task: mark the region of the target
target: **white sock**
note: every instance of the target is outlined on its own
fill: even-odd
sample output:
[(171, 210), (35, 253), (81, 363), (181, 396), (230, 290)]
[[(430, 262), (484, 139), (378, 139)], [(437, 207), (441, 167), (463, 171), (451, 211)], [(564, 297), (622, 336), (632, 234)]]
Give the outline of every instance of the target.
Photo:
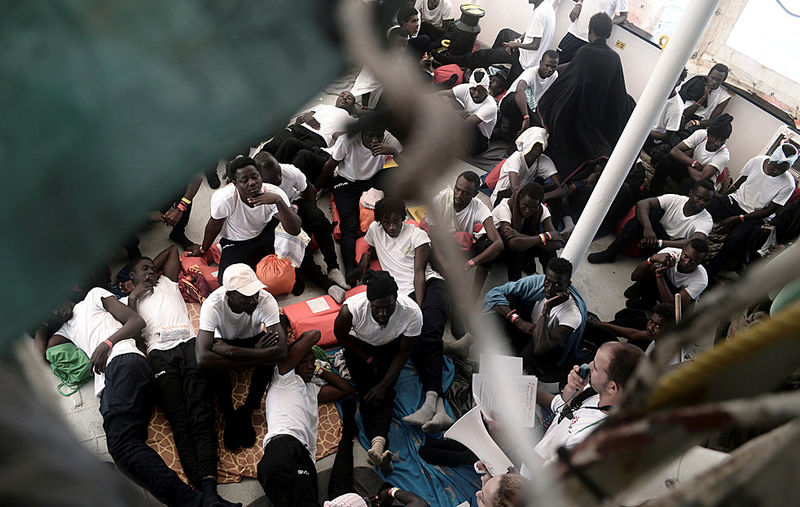
[(454, 422), (452, 418), (446, 413), (442, 397), (438, 397), (436, 403), (436, 409), (435, 414), (431, 420), (422, 426), (423, 431), (427, 433), (436, 433), (444, 430), (450, 427)]
[(375, 436), (371, 441), (371, 448), (367, 451), (368, 457), (367, 461), (372, 465), (375, 466), (380, 466), (383, 460), (384, 449), (385, 447), (386, 441), (385, 437), (379, 436)]
[(463, 358), (469, 357), (469, 351), (471, 346), (474, 342), (474, 336), (469, 332), (468, 332), (458, 340), (450, 341), (445, 341), (443, 344), (443, 352), (448, 355)]
[(574, 229), (575, 225), (573, 219), (569, 216), (565, 216), (561, 218), (564, 226), (564, 230), (569, 230)]
[(438, 395), (435, 391), (427, 391), (425, 401), (421, 407), (415, 412), (403, 418), (403, 421), (414, 425), (421, 426), (432, 419), (436, 410), (436, 402)]

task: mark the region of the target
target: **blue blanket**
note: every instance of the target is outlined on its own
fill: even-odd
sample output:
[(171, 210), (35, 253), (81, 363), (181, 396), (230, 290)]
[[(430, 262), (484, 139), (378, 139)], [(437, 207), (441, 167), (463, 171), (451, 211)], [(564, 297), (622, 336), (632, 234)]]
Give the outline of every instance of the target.
[[(432, 506), (456, 506), (461, 503), (472, 499), (480, 486), (480, 479), (471, 466), (462, 466), (454, 468), (430, 465), (420, 458), (417, 451), (424, 442), (426, 435), (420, 428), (403, 422), (401, 418), (414, 412), (424, 402), (424, 395), (417, 371), (410, 360), (401, 372), (395, 387), (397, 394), (394, 404), (394, 415), (389, 434), (389, 448), (399, 461), (394, 461), (394, 472), (385, 477), (376, 469), (377, 473), (387, 481), (404, 490), (413, 492), (425, 499)], [(450, 386), (454, 376), (453, 361), (445, 357), (442, 382), (444, 391)], [(359, 441), (365, 449), (369, 449), (370, 443), (363, 429), (360, 413), (355, 417), (359, 430)], [(445, 400), (446, 411), (452, 418), (452, 411)], [(435, 438), (443, 438), (439, 433), (431, 436)]]

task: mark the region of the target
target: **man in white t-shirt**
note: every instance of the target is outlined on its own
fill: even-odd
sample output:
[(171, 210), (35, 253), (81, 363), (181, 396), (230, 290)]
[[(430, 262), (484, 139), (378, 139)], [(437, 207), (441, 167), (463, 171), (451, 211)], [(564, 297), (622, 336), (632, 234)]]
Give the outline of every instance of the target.
[(472, 140), (468, 154), (475, 155), (482, 153), (488, 149), (488, 144), (497, 119), (497, 102), (488, 92), (490, 81), (490, 77), (487, 71), (482, 69), (475, 69), (470, 77), (469, 82), (454, 87), (450, 90), (439, 92), (443, 96), (455, 99), (457, 108), (461, 108), (466, 128), (472, 132)]
[(537, 391), (536, 402), (545, 411), (549, 411), (554, 418), (534, 450), (543, 459), (545, 466), (557, 461), (557, 450), (562, 447), (571, 448), (581, 442), (601, 424), (607, 416), (609, 411), (620, 403), (625, 393), (624, 388), (639, 362), (644, 355), (641, 349), (629, 343), (607, 342), (598, 349), (593, 360), (589, 365), (589, 376), (584, 379), (579, 374), (579, 366), (574, 366), (568, 375), (566, 385), (559, 395), (555, 395), (541, 390)]
[(344, 289), (349, 289), (339, 265), (334, 244), (333, 231), (333, 226), (318, 206), (316, 196), (312, 186), (308, 184), (306, 176), (297, 168), (290, 164), (279, 164), (275, 158), (267, 152), (263, 151), (253, 156), (263, 182), (277, 186), (286, 193), (290, 201), (297, 209), (297, 213), (302, 221), (303, 228), (308, 234), (313, 234), (327, 268), (327, 280), (320, 280), (321, 274), (311, 255), (305, 255), (300, 270), (325, 289), (329, 288), (331, 283), (336, 284)]
[(667, 178), (671, 179), (678, 184), (678, 193), (686, 195), (693, 182), (703, 179), (708, 179), (714, 184), (715, 189), (719, 189), (718, 177), (726, 167), (730, 159), (730, 153), (724, 143), (732, 133), (732, 117), (726, 113), (714, 118), (708, 129), (697, 130), (671, 149), (669, 153), (656, 158), (653, 162), (655, 173), (649, 185), (649, 194), (654, 195), (661, 195)]
[(442, 38), (447, 32), (451, 31), (454, 22), (455, 14), (451, 0), (416, 0), (414, 6), (419, 12), (421, 20), (419, 34), (428, 36), (433, 43)]
[(635, 242), (642, 248), (651, 252), (664, 247), (681, 248), (692, 239), (706, 240), (713, 227), (713, 218), (706, 208), (714, 195), (714, 186), (707, 180), (700, 180), (695, 182), (687, 197), (675, 194), (669, 194), (640, 200), (636, 205), (636, 216), (628, 221), (614, 240), (605, 251), (589, 254), (588, 261), (595, 264), (613, 262), (618, 254)]
[(491, 48), (471, 52), (465, 55), (454, 56), (444, 53), (434, 53), (434, 58), (442, 64), (448, 64), (453, 63), (463, 67), (475, 69), (484, 68), (500, 63), (511, 65), (506, 82), (512, 82), (525, 70), (538, 64), (544, 51), (550, 49), (555, 27), (555, 13), (551, 0), (527, 0), (534, 8), (523, 35), (509, 28), (505, 28), (499, 31)]
[(221, 283), (225, 269), (232, 264), (243, 263), (254, 268), (263, 257), (274, 253), (274, 230), (279, 222), (288, 234), (297, 235), (301, 229), (301, 220), (291, 207), (288, 197), (280, 188), (263, 182), (252, 158), (240, 156), (229, 162), (226, 168), (227, 178), (231, 183), (211, 194), (210, 216), (205, 228), (204, 238), (201, 246), (194, 245), (189, 251), (191, 256), (202, 256), (210, 249), (217, 236), (220, 236), (221, 256), (219, 263), (218, 277)]
[(548, 382), (557, 381), (563, 376), (565, 366), (574, 362), (575, 348), (583, 329), (584, 315), (575, 298), (576, 290), (571, 285), (572, 264), (565, 259), (553, 258), (547, 265), (544, 275), (533, 275), (494, 288), (487, 293), (484, 302), (487, 308), (494, 311), (505, 323), (505, 331), (516, 354), (522, 357), (525, 370)]
[(177, 247), (171, 246), (152, 259), (144, 257), (132, 261), (130, 274), (133, 289), (129, 295), (121, 300), (142, 317), (146, 324), (141, 333), (147, 349), (148, 360), (154, 373), (157, 396), (172, 429), (179, 459), (190, 483), (197, 489), (211, 495), (217, 495), (217, 439), (213, 400), (210, 394), (207, 373), (198, 368), (195, 349), (196, 333), (188, 314), (188, 310), (177, 283), (181, 267)]
[(371, 271), (366, 278), (367, 291), (348, 298), (341, 307), (334, 324), (334, 332), (338, 342), (343, 348), (346, 361), (354, 383), (361, 399), (360, 408), (365, 432), (371, 443), (367, 460), (373, 465), (379, 466), (384, 474), (392, 472), (392, 453), (388, 449), (388, 435), (393, 412), (394, 386), (410, 354), (413, 340), (421, 334), (423, 321), (422, 312), (416, 302), (407, 296), (398, 293), (398, 287), (391, 275), (384, 271)]
[[(738, 180), (731, 186), (726, 195), (721, 195), (710, 202), (708, 208), (720, 232), (738, 237), (751, 228), (748, 222), (755, 221), (761, 223), (772, 215), (779, 212), (788, 202), (795, 189), (796, 183), (793, 176), (788, 171), (798, 158), (798, 149), (788, 142), (778, 146), (770, 156), (756, 156), (746, 163)], [(709, 277), (713, 280), (714, 276), (727, 266), (737, 252), (728, 245), (724, 245), (708, 265)], [(734, 234), (738, 228), (744, 229)]]
[(691, 103), (686, 104), (683, 115), (686, 121), (685, 128), (695, 127), (706, 128), (710, 125), (711, 120), (723, 113), (732, 95), (722, 86), (728, 75), (729, 70), (727, 66), (718, 62), (710, 70), (706, 77), (698, 76), (691, 80), (701, 79), (705, 81), (705, 85), (703, 88), (703, 95), (697, 100)]
[(541, 125), (536, 115), (536, 108), (539, 101), (546, 91), (558, 77), (557, 67), (559, 62), (559, 57), (557, 52), (553, 50), (547, 50), (542, 55), (541, 60), (538, 65), (525, 70), (509, 87), (509, 92), (500, 102), (500, 122), (502, 129), (496, 127), (492, 138), (513, 140), (532, 125)]
[[(325, 155), (320, 149), (332, 146), (338, 136), (344, 132), (356, 111), (355, 97), (350, 91), (342, 91), (338, 95), (334, 105), (320, 104), (298, 116), (293, 123), (280, 131), (275, 133), (272, 138), (263, 145), (262, 150), (271, 153), (281, 163), (293, 163), (303, 170), (307, 167), (306, 155), (302, 155), (297, 165), (294, 160), (304, 150), (315, 156)], [(318, 171), (323, 161), (311, 165)], [(316, 173), (308, 176), (316, 179)]]
[(628, 7), (628, 0), (578, 0), (569, 15), (571, 23), (566, 34), (559, 43), (558, 48), (560, 55), (560, 60), (562, 64), (570, 62), (573, 58), (577, 50), (589, 43), (589, 21), (594, 14), (605, 13), (611, 19), (613, 24), (621, 24), (627, 19)]
[(674, 305), (676, 294), (680, 294), (681, 304), (685, 312), (691, 309), (690, 305), (696, 301), (708, 285), (708, 277), (705, 269), (701, 264), (709, 251), (706, 241), (701, 239), (692, 239), (682, 249), (667, 247), (638, 264), (631, 275), (631, 279), (636, 283), (625, 291), (627, 307), (649, 311), (657, 301)]
[(422, 310), (423, 322), (420, 336), (412, 345), (411, 357), (417, 368), (425, 397), (422, 407), (414, 413), (404, 417), (404, 421), (420, 426), (427, 432), (439, 432), (453, 423), (445, 411), (442, 394), (443, 344), (442, 340), (449, 306), (445, 284), (440, 274), (433, 270), (429, 263), (431, 249), (429, 236), (421, 228), (405, 223), (406, 209), (403, 201), (385, 196), (375, 205), (375, 221), (370, 226), (364, 237), (371, 249), (362, 256), (360, 263), (362, 273), (366, 272), (372, 258), (377, 257), (383, 269), (387, 271), (397, 283), (399, 294), (410, 296)]
[(671, 92), (648, 137), (645, 142), (643, 149), (650, 155), (653, 147), (664, 142), (672, 143), (674, 137), (681, 128), (683, 115), (684, 103), (682, 97), (677, 92), (677, 88), (687, 75), (687, 70), (684, 68)]
[[(465, 171), (458, 176), (453, 187), (447, 187), (434, 197), (425, 220), (430, 227), (434, 258), (447, 276), (457, 276), (458, 273), (475, 269), (473, 288), (477, 294), (482, 286), (488, 273), (488, 266), (503, 250), (502, 239), (494, 224), (490, 210), (477, 196), (480, 190), (480, 178), (472, 171)], [(437, 245), (437, 241), (445, 237), (453, 238), (467, 255), (467, 259), (460, 258), (455, 262), (447, 262), (448, 249)]]
[[(224, 441), (225, 447), (232, 450), (254, 445), (256, 437), (252, 422), (252, 413), (260, 408), (263, 395), (275, 364), (284, 360), (286, 356), (286, 335), (280, 320), (278, 304), (249, 266), (242, 264), (234, 264), (226, 271), (222, 286), (210, 294), (201, 307), (199, 329), (196, 344), (197, 361), (201, 368), (216, 370), (211, 382), (217, 393), (217, 402), (225, 420)], [(231, 397), (232, 388), (228, 370), (254, 366), (249, 390), (245, 403), (235, 411)]]
[(265, 403), (267, 428), (268, 432), (263, 441), (264, 454), (257, 467), (258, 473), (257, 477), (272, 505), (318, 506), (317, 470), (315, 465), (318, 428), (318, 404), (332, 402), (354, 394), (354, 387), (340, 376), (328, 370), (315, 361), (312, 349), (319, 340), (321, 335), (318, 329), (304, 332), (289, 348), (286, 359), (278, 364), (273, 373)]
[[(509, 198), (513, 192), (531, 182), (536, 182), (544, 186), (546, 180), (551, 178), (551, 184), (558, 187), (561, 181), (554, 163), (548, 156), (543, 153), (547, 146), (548, 135), (546, 130), (540, 127), (532, 127), (527, 129), (518, 136), (515, 143), (516, 150), (505, 161), (501, 167), (490, 201), (496, 207), (502, 199)], [(543, 198), (544, 201), (558, 197), (561, 192), (557, 189), (545, 194)]]
[(100, 408), (108, 451), (119, 469), (151, 493), (161, 502), (168, 505), (234, 505), (216, 497), (207, 495), (188, 486), (164, 462), (157, 452), (147, 445), (148, 427), (154, 405), (153, 372), (144, 355), (138, 348), (135, 339), (145, 327), (145, 322), (135, 311), (118, 300), (114, 295), (102, 288), (94, 288), (87, 293), (85, 299), (71, 307), (66, 306), (57, 316), (63, 324), (52, 337), (45, 337), (46, 343), (42, 350), (70, 341), (90, 357), (95, 375), (94, 385), (95, 393), (100, 399)]
[(361, 132), (350, 137), (342, 135), (334, 145), (330, 157), (324, 166), (315, 188), (327, 188), (331, 177), (336, 169), (336, 175), (333, 179), (333, 198), (339, 215), (341, 236), (339, 242), (346, 275), (351, 276), (356, 267), (356, 257), (355, 245), (359, 223), (359, 201), (363, 192), (373, 188), (384, 190), (385, 180), (388, 173), (383, 167), (389, 159), (397, 156), (402, 150), (400, 143), (391, 133), (387, 132), (376, 115), (368, 117), (362, 122), (363, 128)]

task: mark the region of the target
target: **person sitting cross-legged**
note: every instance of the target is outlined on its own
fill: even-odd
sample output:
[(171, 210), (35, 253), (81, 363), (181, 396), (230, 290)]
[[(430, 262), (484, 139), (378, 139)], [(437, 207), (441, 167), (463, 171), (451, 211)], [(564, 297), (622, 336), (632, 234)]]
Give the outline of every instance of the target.
[(631, 279), (637, 283), (625, 290), (626, 306), (630, 308), (648, 310), (657, 302), (674, 304), (676, 294), (680, 294), (680, 300), (684, 312), (689, 309), (691, 304), (696, 301), (708, 285), (708, 277), (705, 269), (701, 264), (709, 251), (705, 239), (691, 239), (682, 249), (667, 247), (638, 264), (631, 275)]
[(563, 367), (572, 357), (584, 327), (584, 312), (576, 299), (577, 292), (571, 285), (572, 264), (566, 259), (554, 258), (548, 264), (544, 275), (533, 275), (491, 289), (484, 299), (485, 306), (505, 321), (504, 329), (516, 354), (522, 357), (525, 370), (545, 381), (557, 381), (563, 373)]
[[(258, 465), (258, 480), (272, 504), (278, 506), (318, 507), (317, 471), (315, 463), (318, 426), (318, 404), (335, 401), (354, 394), (354, 387), (340, 376), (324, 368), (315, 362), (312, 347), (320, 340), (320, 330), (305, 331), (290, 347), (285, 360), (278, 363), (273, 373), (266, 399), (266, 419), (268, 432), (264, 439), (264, 454)], [(315, 379), (320, 379), (324, 385), (320, 385)]]
[(134, 287), (129, 295), (121, 300), (142, 317), (146, 324), (141, 333), (147, 348), (148, 361), (154, 373), (157, 396), (172, 430), (181, 465), (191, 484), (197, 489), (211, 495), (216, 495), (217, 479), (217, 435), (214, 423), (214, 405), (210, 392), (207, 372), (198, 367), (196, 356), (196, 333), (177, 282), (181, 267), (178, 249), (172, 245), (153, 259), (143, 257), (131, 262), (131, 281)]
[(603, 251), (589, 254), (588, 261), (595, 264), (613, 262), (618, 254), (638, 239), (639, 246), (652, 251), (666, 247), (681, 248), (692, 239), (706, 239), (713, 228), (713, 220), (706, 207), (714, 195), (714, 187), (709, 180), (700, 180), (695, 182), (687, 197), (675, 194), (669, 194), (640, 200), (636, 206), (636, 217), (629, 220), (612, 243)]
[(228, 180), (233, 183), (218, 190), (211, 197), (211, 212), (206, 226), (202, 245), (194, 245), (189, 248), (190, 256), (203, 256), (211, 247), (216, 238), (220, 236), (221, 255), (219, 263), (218, 278), (222, 283), (224, 273), (228, 266), (238, 263), (243, 263), (253, 268), (267, 255), (274, 253), (275, 229), (280, 222), (288, 234), (297, 235), (301, 230), (301, 220), (292, 209), (287, 196), (280, 188), (263, 182), (252, 158), (240, 156), (228, 163), (226, 170)]
[(398, 287), (391, 275), (384, 271), (371, 271), (364, 277), (367, 288), (366, 292), (352, 296), (345, 301), (334, 322), (334, 333), (339, 344), (344, 350), (344, 356), (360, 399), (360, 409), (364, 425), (364, 430), (371, 443), (368, 453), (368, 463), (380, 467), (383, 474), (392, 473), (392, 454), (388, 449), (388, 435), (392, 417), (395, 394), (394, 386), (411, 352), (412, 341), (420, 335), (423, 323), (422, 312), (414, 300), (403, 294), (398, 294)]
[(535, 273), (535, 258), (538, 258), (543, 270), (550, 259), (555, 258), (556, 252), (562, 245), (561, 237), (554, 227), (548, 208), (542, 204), (544, 197), (544, 189), (537, 183), (533, 182), (525, 185), (512, 193), (509, 198), (502, 199), (492, 212), (494, 222), (504, 242), (503, 257), (507, 258), (508, 279), (512, 281), (521, 279), (523, 268), (530, 273)]
[(422, 229), (405, 223), (406, 209), (403, 201), (385, 196), (375, 206), (375, 221), (370, 226), (364, 238), (371, 248), (359, 259), (362, 274), (368, 270), (371, 259), (376, 255), (382, 267), (389, 272), (397, 283), (399, 293), (413, 299), (422, 311), (423, 323), (419, 338), (413, 342), (411, 357), (418, 371), (425, 395), (425, 402), (416, 412), (405, 417), (404, 421), (421, 427), (425, 432), (438, 432), (452, 424), (452, 420), (445, 412), (442, 385), (443, 355), (443, 335), (448, 313), (448, 302), (445, 283), (441, 275), (432, 268), (429, 263), (431, 249), (429, 236)]
[[(250, 267), (244, 264), (233, 264), (225, 273), (222, 286), (210, 294), (201, 307), (199, 332), (196, 343), (197, 360), (200, 367), (215, 370), (212, 380), (212, 387), (216, 392), (218, 405), (225, 421), (223, 442), (227, 448), (232, 450), (254, 446), (256, 436), (252, 421), (252, 413), (260, 408), (262, 399), (275, 364), (286, 359), (286, 335), (280, 321), (278, 304)], [(229, 370), (254, 366), (246, 402), (234, 411)]]
[(545, 129), (538, 127), (531, 127), (522, 132), (516, 139), (515, 144), (516, 149), (506, 160), (500, 168), (496, 185), (490, 199), (493, 206), (497, 206), (501, 200), (510, 197), (513, 192), (530, 182), (536, 182), (542, 184), (549, 179), (555, 189), (544, 194), (544, 202), (566, 195), (567, 187), (559, 187), (561, 181), (553, 161), (542, 152), (547, 148), (548, 135)]
[(455, 86), (450, 90), (438, 92), (440, 96), (451, 98), (455, 103), (455, 107), (461, 110), (465, 127), (471, 132), (468, 153), (470, 155), (477, 155), (487, 150), (489, 146), (489, 141), (497, 120), (497, 101), (489, 94), (490, 78), (489, 74), (484, 68), (474, 70), (470, 77), (469, 82)]

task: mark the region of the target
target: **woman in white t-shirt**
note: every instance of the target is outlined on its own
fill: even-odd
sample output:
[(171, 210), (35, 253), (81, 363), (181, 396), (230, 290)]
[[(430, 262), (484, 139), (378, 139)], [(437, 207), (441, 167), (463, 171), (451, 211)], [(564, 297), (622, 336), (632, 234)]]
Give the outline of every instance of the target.
[(494, 209), (492, 213), (495, 224), (499, 231), (504, 243), (504, 255), (507, 259), (508, 276), (509, 282), (521, 279), (523, 268), (530, 273), (535, 273), (535, 258), (539, 259), (543, 272), (550, 259), (556, 257), (556, 252), (561, 246), (563, 240), (553, 225), (549, 210), (542, 204), (544, 192), (540, 184), (534, 182), (526, 185), (514, 192), (510, 198), (504, 199)]
[(204, 238), (201, 246), (193, 245), (189, 250), (191, 256), (203, 256), (211, 247), (216, 238), (220, 235), (221, 257), (219, 263), (218, 278), (221, 284), (225, 269), (232, 264), (243, 263), (253, 268), (264, 257), (274, 252), (274, 231), (279, 222), (288, 234), (297, 235), (301, 230), (301, 220), (293, 210), (286, 194), (278, 187), (264, 183), (253, 159), (249, 157), (238, 157), (228, 163), (226, 170), (227, 178), (232, 183), (221, 188), (212, 194), (210, 216), (205, 228)]
[(697, 130), (673, 148), (669, 153), (655, 159), (654, 163), (655, 173), (650, 183), (649, 190), (650, 194), (654, 196), (661, 195), (667, 178), (671, 179), (678, 184), (678, 193), (686, 196), (694, 181), (708, 179), (715, 185), (715, 189), (719, 189), (718, 177), (726, 167), (730, 158), (730, 154), (725, 144), (732, 132), (732, 125), (733, 117), (726, 113), (713, 119), (708, 129)]
[(443, 364), (443, 333), (447, 321), (448, 305), (445, 283), (440, 274), (433, 270), (429, 264), (431, 248), (429, 238), (425, 231), (413, 225), (405, 223), (406, 209), (403, 201), (386, 196), (375, 204), (375, 219), (364, 237), (371, 249), (360, 258), (360, 270), (365, 274), (375, 253), (383, 269), (389, 272), (397, 283), (400, 294), (410, 296), (422, 310), (423, 322), (421, 334), (412, 347), (411, 357), (417, 367), (426, 398), (422, 407), (415, 413), (405, 417), (404, 421), (420, 426), (427, 432), (439, 432), (454, 423), (444, 410), (441, 379)]

